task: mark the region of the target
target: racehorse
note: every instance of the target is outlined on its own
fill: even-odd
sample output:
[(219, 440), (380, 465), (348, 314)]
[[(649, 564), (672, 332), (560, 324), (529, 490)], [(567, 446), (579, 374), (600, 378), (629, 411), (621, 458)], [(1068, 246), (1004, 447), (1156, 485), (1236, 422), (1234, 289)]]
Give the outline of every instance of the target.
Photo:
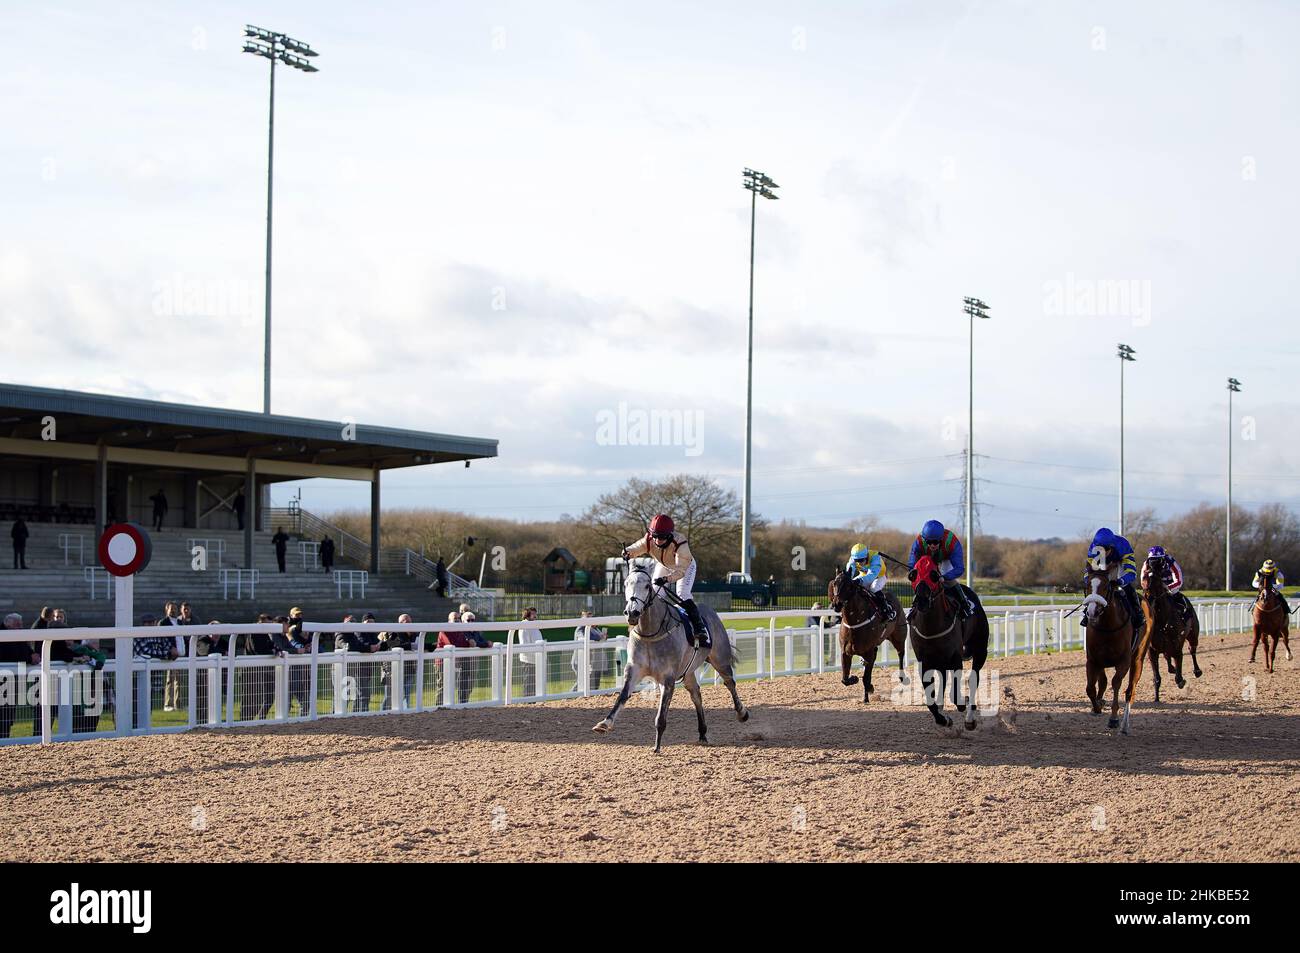
[(699, 743), (708, 744), (702, 696), (696, 672), (707, 662), (712, 665), (730, 692), (739, 722), (747, 721), (750, 713), (739, 698), (735, 682), (733, 647), (718, 615), (709, 606), (699, 605), (701, 617), (709, 629), (712, 645), (708, 650), (694, 648), (687, 637), (685, 623), (663, 588), (663, 579), (653, 579), (648, 568), (633, 564), (629, 568), (625, 584), (625, 612), (629, 625), (628, 659), (622, 688), (607, 717), (592, 728), (594, 732), (603, 733), (611, 731), (617, 716), (637, 684), (647, 675), (658, 684), (660, 693), (656, 723), (655, 754), (661, 751), (667, 713), (678, 680), (683, 682), (694, 704), (698, 720)]
[[(944, 591), (942, 578), (932, 558), (923, 554), (907, 575), (914, 592), (913, 606), (907, 612), (907, 625), (912, 648), (921, 670), (926, 703), (937, 725), (948, 728), (953, 721), (942, 713), (947, 680), (952, 677), (954, 705), (965, 713), (965, 727), (970, 730), (977, 728), (976, 701), (980, 671), (986, 661), (990, 631), (987, 617), (975, 593), (967, 588), (966, 593), (974, 609), (970, 619), (963, 619)], [(972, 660), (968, 694), (963, 705), (959, 699), (959, 687), (963, 660)]]
[(850, 674), (852, 659), (856, 655), (862, 658), (865, 664), (863, 676), (864, 687), (863, 704), (868, 703), (870, 694), (874, 690), (872, 676), (878, 649), (886, 641), (893, 645), (898, 655), (898, 668), (905, 684), (905, 624), (901, 604), (895, 595), (887, 591), (885, 597), (894, 609), (894, 620), (886, 621), (861, 585), (854, 580), (847, 570), (842, 570), (828, 584), (828, 596), (832, 609), (841, 615), (840, 632), (842, 684), (849, 686), (858, 683), (858, 676)]
[[(1254, 637), (1249, 662), (1255, 663), (1256, 649), (1263, 643), (1266, 672), (1273, 673), (1279, 639), (1284, 642), (1287, 660), (1292, 658), (1289, 646), (1288, 616), (1279, 596), (1273, 589), (1268, 580), (1259, 587), (1257, 598), (1252, 608)], [(1268, 640), (1272, 637), (1271, 649)]]
[(1125, 718), (1122, 727), (1123, 733), (1129, 733), (1128, 716), (1136, 678), (1141, 666), (1135, 666), (1135, 620), (1131, 617), (1121, 593), (1118, 581), (1111, 578), (1104, 552), (1100, 552), (1090, 561), (1085, 577), (1085, 585), (1088, 591), (1083, 601), (1084, 612), (1087, 619), (1085, 646), (1087, 693), (1091, 701), (1093, 714), (1100, 714), (1106, 689), (1106, 669), (1114, 667), (1115, 673), (1111, 679), (1112, 709), (1107, 729), (1121, 727), (1118, 711), (1120, 685), (1127, 673), (1129, 678), (1126, 694)]
[(1195, 657), (1200, 625), (1193, 614), (1191, 623), (1184, 622), (1179, 606), (1167, 589), (1162, 573), (1152, 573), (1147, 579), (1143, 589), (1142, 603), (1146, 626), (1149, 633), (1148, 650), (1155, 689), (1155, 703), (1160, 704), (1161, 674), (1159, 668), (1159, 655), (1165, 655), (1169, 672), (1175, 675), (1175, 683), (1181, 689), (1187, 685), (1182, 673), (1184, 639), (1188, 641), (1193, 663), (1194, 676), (1198, 678), (1203, 674)]

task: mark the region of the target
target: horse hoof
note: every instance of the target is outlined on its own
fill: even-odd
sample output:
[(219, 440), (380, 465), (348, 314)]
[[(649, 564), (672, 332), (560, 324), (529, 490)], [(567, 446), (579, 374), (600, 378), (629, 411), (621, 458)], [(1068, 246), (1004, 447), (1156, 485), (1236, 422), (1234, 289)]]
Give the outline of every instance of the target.
[(853, 675), (848, 677), (849, 678), (842, 679), (842, 684), (846, 686), (851, 686), (857, 684), (859, 680), (857, 676)]
[(1201, 678), (1203, 673), (1199, 668), (1194, 670), (1194, 676), (1197, 678)]
[(979, 723), (975, 720), (970, 720), (965, 722), (965, 726), (966, 730), (971, 731), (976, 731)]
[(709, 744), (707, 737), (701, 736), (699, 739), (698, 744), (704, 746), (708, 746)]
[(746, 709), (739, 711), (738, 714), (738, 720), (743, 723), (748, 721), (750, 717), (750, 712)]
[(952, 719), (946, 716), (941, 716), (936, 721), (937, 726), (944, 728), (948, 728), (952, 727), (953, 723)]
[(1113, 730), (1119, 727), (1119, 718), (1110, 718), (1107, 725), (1108, 730)]
[(610, 731), (612, 726), (606, 721), (602, 721), (593, 727), (592, 731), (596, 733), (606, 733)]
[(1185, 679), (1180, 676), (1175, 679), (1176, 684), (1180, 689), (1186, 687), (1187, 683)]

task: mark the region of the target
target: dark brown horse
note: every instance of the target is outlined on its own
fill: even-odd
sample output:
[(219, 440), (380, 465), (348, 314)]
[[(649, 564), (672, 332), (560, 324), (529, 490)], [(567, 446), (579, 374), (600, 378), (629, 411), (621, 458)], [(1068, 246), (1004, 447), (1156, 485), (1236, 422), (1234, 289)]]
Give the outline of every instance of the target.
[(904, 668), (905, 640), (903, 610), (895, 594), (886, 591), (885, 597), (894, 610), (894, 619), (886, 621), (861, 585), (854, 580), (847, 570), (843, 570), (829, 582), (828, 597), (832, 609), (841, 614), (840, 633), (842, 683), (847, 686), (857, 684), (858, 677), (850, 674), (853, 657), (858, 656), (864, 660), (863, 680), (864, 684), (863, 703), (868, 703), (873, 688), (872, 675), (879, 647), (886, 641), (893, 645), (898, 655), (898, 666), (903, 683), (907, 681)]
[[(970, 618), (964, 620), (944, 589), (944, 581), (930, 556), (920, 557), (907, 575), (914, 592), (913, 604), (907, 615), (909, 639), (920, 669), (926, 704), (937, 724), (944, 727), (951, 726), (953, 721), (942, 713), (947, 681), (951, 678), (954, 705), (964, 713), (966, 729), (977, 728), (976, 703), (980, 672), (986, 660), (990, 633), (988, 619), (976, 594), (968, 588), (967, 595), (975, 611)], [(964, 659), (972, 662), (968, 693), (964, 704), (959, 698), (959, 686)]]
[[(1271, 674), (1274, 670), (1278, 641), (1284, 642), (1288, 661), (1292, 658), (1289, 647), (1288, 616), (1280, 597), (1272, 588), (1271, 581), (1266, 579), (1260, 587), (1252, 609), (1254, 638), (1249, 661), (1254, 664), (1256, 656), (1256, 649), (1263, 643), (1265, 659), (1265, 671)], [(1269, 641), (1271, 635), (1272, 640), (1271, 647)]]
[(1159, 661), (1161, 654), (1166, 657), (1169, 672), (1175, 675), (1175, 683), (1181, 689), (1187, 685), (1182, 673), (1184, 640), (1188, 641), (1193, 663), (1194, 675), (1199, 678), (1203, 675), (1195, 656), (1200, 623), (1196, 623), (1195, 634), (1188, 638), (1189, 625), (1184, 621), (1179, 605), (1168, 591), (1162, 573), (1155, 572), (1147, 577), (1143, 587), (1142, 604), (1147, 627), (1149, 631), (1148, 653), (1155, 689), (1155, 703), (1160, 704), (1161, 675)]
[(1111, 679), (1112, 710), (1107, 728), (1114, 729), (1121, 726), (1118, 711), (1119, 687), (1126, 674), (1130, 677), (1125, 696), (1131, 699), (1134, 679), (1134, 627), (1117, 582), (1110, 578), (1109, 570), (1101, 564), (1091, 564), (1086, 574), (1084, 608), (1087, 624), (1085, 643), (1087, 694), (1091, 701), (1093, 715), (1100, 714), (1106, 689), (1106, 669), (1113, 668), (1115, 673)]

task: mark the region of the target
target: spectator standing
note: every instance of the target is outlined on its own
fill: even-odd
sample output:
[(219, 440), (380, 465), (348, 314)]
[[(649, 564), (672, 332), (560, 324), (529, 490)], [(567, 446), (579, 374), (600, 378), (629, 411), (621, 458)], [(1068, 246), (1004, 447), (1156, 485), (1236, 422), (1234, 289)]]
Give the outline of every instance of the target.
[(276, 557), (280, 574), (286, 572), (286, 550), (289, 537), (284, 531), (282, 527), (278, 527), (276, 532), (272, 538), (272, 543), (275, 549)]
[[(480, 633), (472, 631), (456, 631), (452, 632), (440, 632), (437, 647), (441, 649), (450, 647), (456, 649), (488, 648), (490, 644)], [(479, 662), (483, 660), (457, 659), (455, 665), (457, 676), (457, 701), (462, 704), (468, 702), (472, 693)], [(474, 614), (467, 610), (461, 613), (449, 612), (449, 622), (471, 623), (477, 620)]]
[(435, 565), (436, 583), (436, 592), (439, 598), (445, 598), (447, 591), (448, 576), (446, 564), (442, 556), (440, 555)]
[[(538, 694), (538, 669), (543, 665), (543, 654), (535, 651), (519, 652), (519, 660), (523, 667), (520, 672), (524, 677), (524, 697), (532, 697)], [(545, 641), (540, 630), (535, 626), (525, 625), (517, 630), (519, 646), (530, 647)], [(531, 606), (524, 609), (522, 622), (527, 623), (536, 621), (537, 609)], [(545, 671), (541, 676), (545, 679)]]
[[(228, 645), (227, 637), (221, 634), (211, 632), (193, 636), (195, 656), (199, 658), (220, 657), (226, 653)], [(200, 668), (196, 673), (195, 707), (197, 723), (206, 723), (210, 697), (209, 686), (209, 675), (206, 669)], [(226, 696), (228, 681), (227, 666), (221, 665), (220, 696), (217, 705), (218, 713)], [(189, 604), (182, 604), (182, 622), (187, 608)], [(209, 625), (220, 625), (220, 620), (210, 620)], [(195, 621), (187, 624), (199, 624)]]
[[(604, 675), (612, 674), (612, 661), (609, 657), (609, 649), (591, 647), (589, 651), (588, 691), (599, 690)], [(588, 624), (578, 626), (575, 630), (575, 640), (580, 642), (584, 640), (597, 643), (607, 641), (608, 633), (605, 628)], [(570, 691), (579, 692), (582, 667), (582, 651), (576, 651), (573, 655), (572, 665), (576, 678)], [(590, 610), (583, 610), (580, 616), (584, 619), (590, 618), (592, 614)]]
[[(351, 711), (369, 711), (375, 663), (367, 661), (354, 662), (352, 678), (355, 685), (355, 691)], [(367, 632), (337, 632), (335, 636), (335, 650), (366, 654), (370, 654), (380, 650), (379, 638), (376, 634)], [(368, 613), (362, 619), (363, 624), (375, 621), (372, 613)], [(343, 619), (343, 623), (353, 623), (354, 617), (349, 613)]]
[[(437, 636), (434, 648), (436, 650), (471, 645), (463, 632), (454, 632), (440, 631)], [(439, 659), (434, 664), (434, 695), (437, 705), (443, 705), (444, 691), (443, 687), (444, 671), (443, 661)], [(454, 610), (448, 613), (448, 622), (454, 624), (460, 622), (460, 614)]]
[[(163, 711), (169, 712), (178, 710), (181, 706), (182, 672), (169, 670), (165, 673), (164, 686)], [(183, 624), (177, 613), (177, 602), (168, 600), (164, 607), (164, 616), (159, 622), (159, 626), (178, 627)], [(187, 655), (187, 648), (184, 638), (179, 635), (174, 635), (174, 644), (177, 658)]]
[[(133, 638), (133, 653), (135, 661), (170, 661), (177, 657), (175, 637), (161, 632), (159, 636)], [(151, 709), (155, 697), (163, 691), (163, 672), (154, 671), (149, 674), (150, 696), (148, 702)], [(145, 614), (141, 620), (141, 626), (159, 626), (161, 621), (151, 614)], [(119, 713), (119, 717), (132, 717), (132, 713)], [(139, 700), (136, 701), (136, 710), (139, 710)], [(136, 723), (136, 729), (144, 726)]]
[(329, 535), (325, 535), (321, 541), (319, 550), (322, 567), (324, 572), (330, 573), (333, 568), (335, 552), (335, 544), (333, 540)]
[(28, 527), (23, 519), (17, 518), (11, 528), (11, 536), (13, 548), (14, 566), (15, 570), (28, 568), (25, 561), (25, 554), (26, 544), (30, 534)]
[(161, 531), (164, 519), (168, 510), (168, 503), (162, 487), (155, 494), (149, 498), (153, 505), (153, 523), (155, 531)]
[[(268, 717), (273, 699), (273, 673), (266, 665), (258, 665), (239, 669), (240, 720), (264, 720)], [(241, 637), (237, 654), (251, 656), (270, 656), (275, 653), (274, 636), (266, 633), (251, 633)], [(261, 613), (257, 619), (258, 623), (270, 623), (275, 621), (268, 613)]]
[[(400, 649), (406, 652), (412, 651), (424, 637), (424, 633), (398, 632), (383, 632), (379, 634), (380, 648), (384, 650)], [(383, 689), (380, 710), (390, 710), (392, 671), (392, 664), (380, 663), (380, 681)], [(416, 662), (403, 660), (403, 693), (405, 709), (410, 709)], [(398, 624), (411, 624), (413, 620), (409, 614), (403, 613), (397, 619)]]
[[(39, 664), (39, 654), (33, 651), (32, 643), (27, 641), (0, 642), (0, 662), (23, 666)], [(18, 713), (18, 702), (24, 692), (20, 690), (14, 693), (4, 692), (0, 693), (0, 738), (9, 738)], [(4, 616), (3, 631), (8, 635), (24, 628), (23, 617), (14, 611)], [(24, 680), (20, 680), (15, 676), (15, 685), (21, 689), (25, 687)]]
[(242, 531), (245, 527), (246, 499), (242, 490), (237, 492), (232, 505), (237, 521), (238, 529)]
[[(310, 653), (310, 641), (302, 631), (303, 615), (300, 606), (291, 609), (288, 617), (281, 617), (276, 620), (282, 623), (283, 629), (282, 634), (272, 636), (277, 655), (283, 658)], [(289, 701), (289, 709), (284, 712), (284, 717), (290, 717), (293, 701), (298, 700), (301, 716), (307, 715), (310, 709), (310, 678), (309, 665), (289, 663), (287, 672)]]

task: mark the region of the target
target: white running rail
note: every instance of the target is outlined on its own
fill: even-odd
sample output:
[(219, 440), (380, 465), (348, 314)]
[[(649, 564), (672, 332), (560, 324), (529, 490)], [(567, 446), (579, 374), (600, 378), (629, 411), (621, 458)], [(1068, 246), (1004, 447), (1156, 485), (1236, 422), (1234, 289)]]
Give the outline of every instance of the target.
[[(306, 646), (299, 654), (252, 655), (242, 638), (229, 638), (223, 654), (197, 655), (200, 637), (280, 633), (280, 625), (216, 624), (189, 631), (188, 656), (177, 660), (111, 659), (98, 674), (84, 665), (61, 665), (50, 660), (52, 641), (158, 637), (157, 627), (0, 631), (0, 642), (40, 641), (42, 665), (33, 671), (18, 663), (0, 664), (0, 692), (19, 701), (6, 716), (15, 731), (35, 724), (32, 736), (0, 738), (0, 745), (179, 731), (196, 726), (232, 726), (454, 708), (473, 708), (608, 694), (619, 691), (627, 644), (626, 635), (599, 642), (572, 639), (521, 646), (498, 642), (482, 649), (428, 648), (418, 634), (444, 631), (509, 632), (519, 622), (466, 623), (304, 623)], [(783, 609), (722, 613), (737, 654), (737, 679), (750, 680), (838, 670), (838, 627), (824, 625), (830, 610)], [(1081, 647), (1083, 631), (1061, 605), (993, 611), (990, 656), (1001, 657)], [(1193, 600), (1205, 635), (1242, 631), (1250, 627), (1250, 600)], [(335, 632), (417, 634), (415, 646), (364, 654), (331, 650)], [(180, 712), (162, 711), (162, 679), (167, 671), (180, 672), (185, 701)], [(626, 622), (621, 615), (582, 619), (542, 620), (530, 624), (541, 630), (573, 630), (580, 625), (602, 626)], [(885, 644), (876, 662), (881, 668), (898, 664), (891, 646)], [(131, 711), (133, 696), (135, 715), (116, 723), (116, 710)], [(106, 713), (113, 717), (113, 728), (97, 728)], [(706, 667), (702, 681), (716, 684), (717, 676)], [(99, 691), (78, 690), (78, 681), (93, 688), (98, 677)], [(59, 680), (58, 698), (44, 689)], [(119, 677), (127, 688), (115, 692)]]

